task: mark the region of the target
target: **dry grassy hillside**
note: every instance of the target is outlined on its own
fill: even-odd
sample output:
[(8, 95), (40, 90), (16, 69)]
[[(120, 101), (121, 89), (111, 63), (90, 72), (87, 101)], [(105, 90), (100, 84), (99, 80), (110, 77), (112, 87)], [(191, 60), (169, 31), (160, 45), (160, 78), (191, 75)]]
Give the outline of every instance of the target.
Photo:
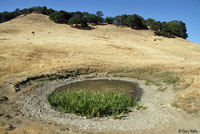
[(85, 66), (95, 66), (97, 65), (101, 67), (135, 67), (150, 66), (154, 65), (163, 66), (167, 69), (170, 69), (178, 71), (181, 66), (187, 71), (198, 70), (200, 63), (200, 46), (180, 38), (171, 39), (162, 37), (154, 36), (153, 32), (148, 30), (133, 30), (129, 28), (124, 28), (108, 25), (94, 26), (95, 29), (91, 30), (80, 30), (69, 27), (71, 26), (60, 24), (56, 24), (49, 20), (48, 16), (35, 14), (24, 16), (20, 16), (8, 22), (0, 24), (0, 52), (1, 64), (0, 72), (2, 81), (8, 80), (8, 78), (17, 78), (36, 74), (39, 72), (44, 72), (72, 67)]
[[(200, 109), (200, 52), (200, 45), (188, 41), (180, 38), (167, 38), (154, 35), (153, 31), (147, 30), (135, 30), (125, 27), (117, 27), (113, 25), (105, 25), (91, 26), (95, 28), (91, 30), (83, 30), (72, 28), (68, 25), (62, 24), (56, 24), (46, 16), (38, 14), (31, 14), (26, 16), (22, 15), (10, 21), (0, 24), (0, 83), (7, 82), (13, 83), (27, 77), (43, 74), (51, 73), (58, 70), (80, 68), (97, 68), (105, 71), (125, 69), (130, 70), (136, 68), (145, 68), (147, 72), (152, 69), (159, 69), (164, 72), (168, 71), (177, 73), (177, 75), (181, 77), (178, 87), (185, 90), (180, 90), (177, 94), (177, 101), (182, 101), (181, 105), (186, 103), (184, 98), (194, 99), (195, 104), (195, 108)], [(184, 109), (192, 108), (189, 106)]]

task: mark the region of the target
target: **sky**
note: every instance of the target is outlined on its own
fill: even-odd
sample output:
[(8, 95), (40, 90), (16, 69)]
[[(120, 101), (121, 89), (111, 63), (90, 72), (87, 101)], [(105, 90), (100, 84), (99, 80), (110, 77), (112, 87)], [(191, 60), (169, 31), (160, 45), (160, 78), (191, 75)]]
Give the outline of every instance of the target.
[(99, 1), (91, 0), (0, 0), (0, 12), (7, 11), (13, 11), (17, 8), (21, 9), (36, 6), (45, 6), (49, 8), (52, 8), (56, 10), (64, 10), (69, 12), (78, 11), (85, 11), (91, 13), (96, 13), (96, 11), (102, 11), (105, 17), (110, 16), (114, 17), (115, 16), (123, 14), (137, 14), (145, 18), (152, 18), (161, 21), (168, 21), (177, 20), (185, 22), (187, 28), (187, 32), (189, 36), (187, 40), (200, 44), (200, 0), (97, 0)]

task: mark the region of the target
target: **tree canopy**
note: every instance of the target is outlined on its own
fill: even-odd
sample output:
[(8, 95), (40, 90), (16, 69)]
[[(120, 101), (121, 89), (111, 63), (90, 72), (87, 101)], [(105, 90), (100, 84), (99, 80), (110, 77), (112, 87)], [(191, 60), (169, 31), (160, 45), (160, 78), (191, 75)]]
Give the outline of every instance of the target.
[(113, 24), (114, 22), (114, 18), (112, 17), (106, 17), (105, 20), (105, 22), (109, 24)]
[(75, 27), (78, 27), (79, 23), (81, 26), (81, 28), (87, 28), (88, 27), (87, 20), (86, 16), (85, 16), (81, 14), (77, 14), (75, 15), (69, 19), (69, 20), (68, 24), (72, 25), (75, 24)]
[(186, 39), (188, 36), (186, 32), (187, 32), (186, 26), (184, 22), (180, 21), (175, 21), (177, 20), (168, 22), (168, 26), (170, 30), (170, 33), (176, 36)]
[(126, 18), (125, 23), (127, 25), (130, 27), (132, 27), (134, 29), (147, 29), (147, 26), (146, 26), (144, 18), (143, 18), (140, 16), (136, 14), (132, 15), (130, 15)]
[(144, 19), (145, 18), (143, 18), (140, 16), (136, 14), (130, 15), (129, 15), (124, 14), (120, 16), (116, 16), (114, 19), (114, 24), (120, 26), (120, 25), (125, 26), (132, 27), (130, 28), (137, 29), (147, 29), (146, 23)]
[(101, 11), (97, 11), (96, 14), (97, 16), (102, 17), (104, 16), (103, 12)]
[(56, 11), (52, 13), (49, 15), (49, 17), (50, 19), (57, 23), (60, 23), (67, 24), (69, 19), (72, 17), (72, 14), (69, 13), (64, 11)]
[(188, 37), (186, 25), (184, 22), (175, 20), (174, 21), (166, 22), (157, 21), (153, 18), (149, 18), (146, 20), (142, 17), (136, 14), (130, 15), (128, 15), (124, 14), (113, 17), (109, 17), (103, 18), (104, 15), (102, 11), (97, 11), (96, 14), (91, 14), (87, 12), (79, 12), (81, 11), (73, 12), (68, 12), (61, 10), (62, 11), (57, 11), (51, 8), (49, 8), (49, 9), (45, 6), (42, 7), (38, 6), (36, 7), (27, 8), (21, 9), (21, 10), (17, 8), (15, 11), (11, 12), (6, 12), (8, 11), (2, 12), (0, 14), (0, 23), (2, 23), (10, 20), (18, 16), (23, 14), (38, 13), (46, 15), (48, 15), (50, 19), (54, 21), (56, 23), (68, 24), (78, 26), (79, 24), (81, 28), (85, 28), (88, 27), (88, 23), (99, 24), (101, 23), (114, 24), (118, 26), (127, 26), (137, 30), (146, 29), (150, 28), (149, 29), (154, 31), (156, 35), (158, 35), (168, 37), (174, 37), (176, 36), (185, 39)]

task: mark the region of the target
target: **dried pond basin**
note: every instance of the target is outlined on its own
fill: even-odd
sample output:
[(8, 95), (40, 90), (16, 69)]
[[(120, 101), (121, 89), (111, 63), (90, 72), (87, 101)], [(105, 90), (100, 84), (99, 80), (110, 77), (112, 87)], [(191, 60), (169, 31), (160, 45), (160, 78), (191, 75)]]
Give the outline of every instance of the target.
[[(101, 77), (97, 78), (87, 78), (69, 79), (53, 81), (50, 81), (44, 84), (45, 85), (38, 86), (21, 95), (17, 102), (19, 107), (22, 114), (27, 116), (30, 118), (37, 119), (58, 124), (76, 126), (81, 129), (112, 130), (125, 130), (127, 131), (144, 130), (156, 128), (159, 126), (159, 128), (165, 127), (173, 125), (171, 121), (172, 121), (173, 117), (169, 112), (164, 109), (160, 108), (160, 100), (162, 97), (161, 93), (157, 92), (158, 87), (154, 86), (148, 86), (144, 84), (144, 81), (128, 78), (118, 78)], [(65, 113), (52, 109), (48, 101), (47, 102), (47, 97), (54, 92), (60, 90), (66, 90), (66, 86), (71, 86), (75, 89), (79, 84), (79, 88), (84, 82), (84, 86), (88, 80), (93, 81), (97, 87), (101, 90), (100, 84), (103, 88), (104, 84), (98, 82), (99, 86), (92, 80), (106, 80), (108, 83), (113, 80), (117, 82), (121, 81), (125, 81), (125, 85), (120, 84), (123, 87), (129, 85), (130, 89), (125, 91), (129, 94), (137, 96), (139, 101), (140, 101), (148, 108), (144, 110), (137, 110), (133, 108), (131, 112), (126, 115), (127, 116), (120, 120), (114, 120), (111, 118), (98, 118), (90, 119), (72, 114)], [(111, 83), (106, 87), (110, 87), (110, 91), (119, 91), (117, 84), (113, 87)], [(92, 84), (89, 86), (92, 91)]]

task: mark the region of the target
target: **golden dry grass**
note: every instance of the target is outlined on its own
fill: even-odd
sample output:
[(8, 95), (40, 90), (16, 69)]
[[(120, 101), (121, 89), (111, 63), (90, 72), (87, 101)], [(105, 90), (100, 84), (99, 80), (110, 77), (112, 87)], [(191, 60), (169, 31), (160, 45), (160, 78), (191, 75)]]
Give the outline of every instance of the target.
[(182, 109), (188, 112), (189, 113), (195, 113), (199, 111), (200, 111), (200, 90), (196, 90), (198, 89), (194, 90), (188, 90), (183, 93), (179, 94), (176, 96), (176, 100), (173, 104), (174, 106)]

